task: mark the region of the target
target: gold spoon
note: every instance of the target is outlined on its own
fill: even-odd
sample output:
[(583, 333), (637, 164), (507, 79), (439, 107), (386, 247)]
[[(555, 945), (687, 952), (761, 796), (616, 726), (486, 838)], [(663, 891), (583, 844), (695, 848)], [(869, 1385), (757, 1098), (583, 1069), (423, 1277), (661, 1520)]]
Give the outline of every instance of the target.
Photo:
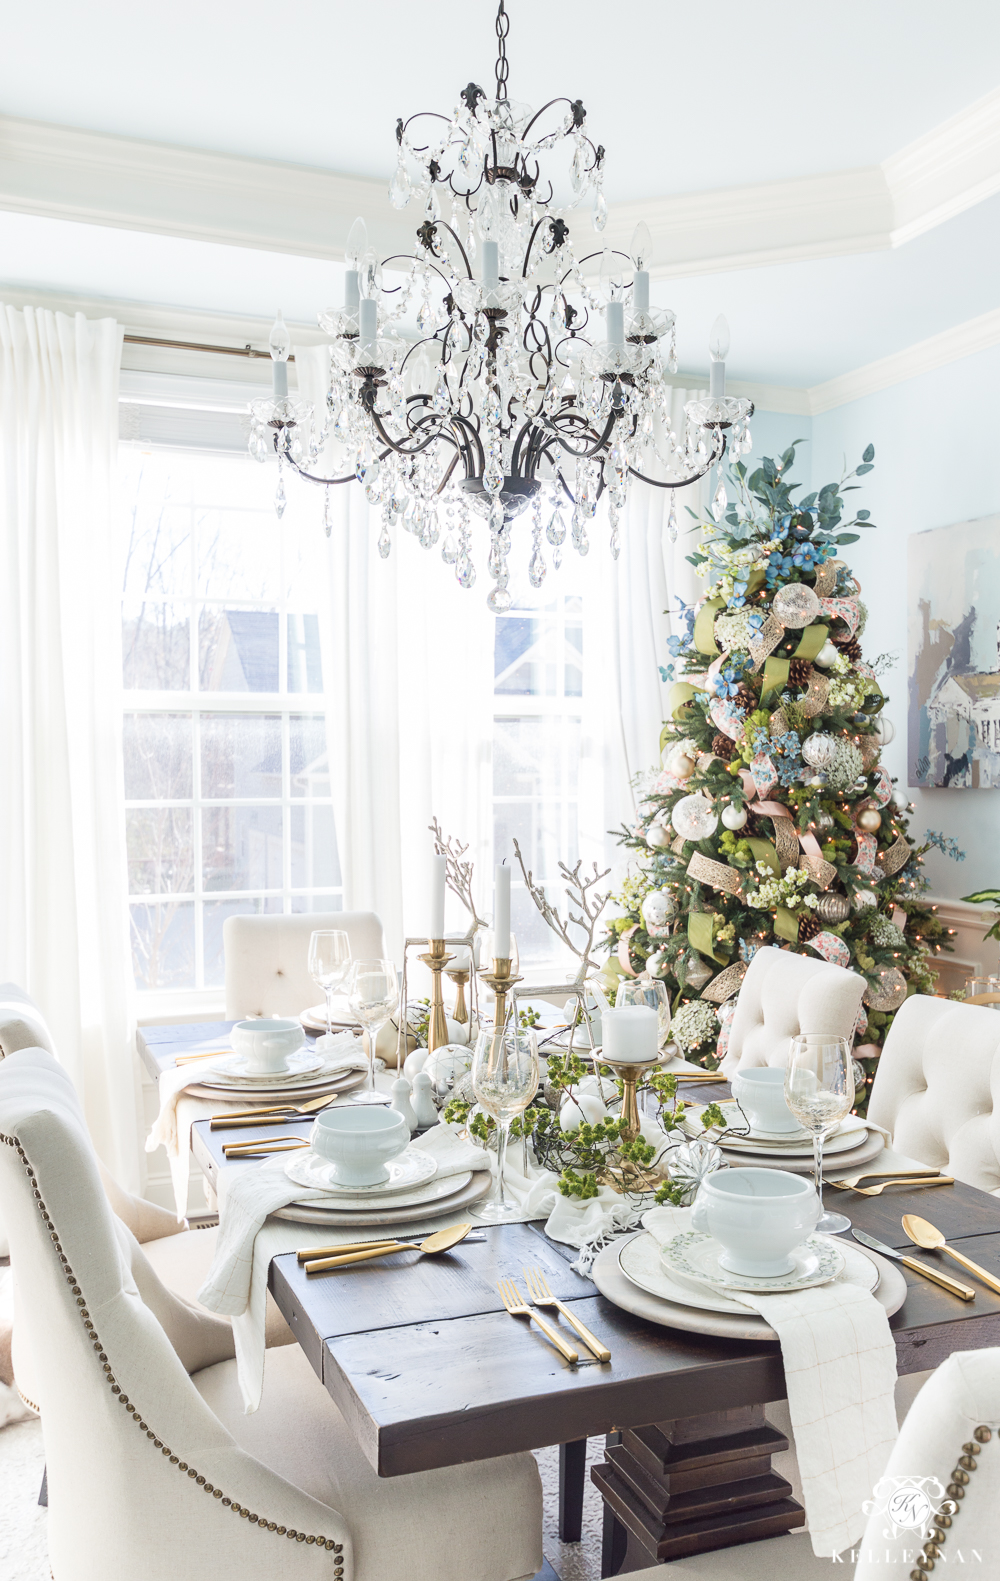
[(916, 1215), (908, 1214), (902, 1217), (902, 1226), (909, 1239), (925, 1250), (934, 1249), (942, 1250), (954, 1260), (981, 1279), (990, 1288), (1000, 1295), (1000, 1281), (981, 1266), (954, 1249), (947, 1244), (944, 1235), (925, 1219)]
[(464, 1239), (470, 1232), (473, 1226), (469, 1223), (463, 1223), (436, 1232), (419, 1243), (394, 1242), (377, 1246), (365, 1251), (344, 1253), (307, 1262), (303, 1265), (307, 1274), (319, 1273), (404, 1250), (416, 1250), (423, 1254), (432, 1255), (447, 1251)]

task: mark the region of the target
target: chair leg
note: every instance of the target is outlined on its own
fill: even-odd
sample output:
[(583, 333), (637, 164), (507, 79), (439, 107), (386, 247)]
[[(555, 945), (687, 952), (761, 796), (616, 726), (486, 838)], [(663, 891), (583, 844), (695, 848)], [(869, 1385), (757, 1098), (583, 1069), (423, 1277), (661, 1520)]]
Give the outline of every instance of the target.
[(47, 1483), (47, 1466), (43, 1468), (43, 1476), (37, 1503), (39, 1506), (47, 1508), (48, 1504)]
[(580, 1542), (582, 1534), (582, 1520), (586, 1467), (587, 1439), (583, 1439), (559, 1445), (559, 1537), (562, 1542)]

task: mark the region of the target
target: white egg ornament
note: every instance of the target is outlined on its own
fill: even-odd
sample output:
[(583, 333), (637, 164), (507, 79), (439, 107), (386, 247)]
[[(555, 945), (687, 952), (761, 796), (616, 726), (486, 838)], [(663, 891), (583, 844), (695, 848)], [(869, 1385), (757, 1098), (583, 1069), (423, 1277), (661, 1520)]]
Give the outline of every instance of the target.
[(560, 1129), (567, 1135), (577, 1131), (584, 1122), (595, 1125), (607, 1116), (608, 1110), (597, 1096), (579, 1093), (576, 1098), (567, 1098), (561, 1106), (559, 1116)]

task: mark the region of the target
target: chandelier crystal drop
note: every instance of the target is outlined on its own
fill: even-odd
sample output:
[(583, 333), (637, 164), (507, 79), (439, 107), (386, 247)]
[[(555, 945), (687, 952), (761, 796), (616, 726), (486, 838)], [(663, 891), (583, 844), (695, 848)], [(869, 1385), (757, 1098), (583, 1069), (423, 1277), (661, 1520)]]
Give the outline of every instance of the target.
[[(250, 454), (262, 462), (271, 453), (300, 476), (327, 488), (358, 481), (382, 516), (378, 550), (387, 557), (397, 523), (428, 549), (444, 535), (442, 558), (465, 589), (476, 583), (475, 552), (492, 585), (486, 603), (495, 613), (509, 608), (511, 526), (525, 512), (529, 581), (537, 589), (547, 573), (543, 536), (558, 570), (567, 533), (580, 556), (589, 552), (588, 525), (607, 494), (611, 555), (618, 554), (633, 482), (674, 491), (719, 468), (713, 509), (718, 519), (726, 507), (721, 461), (750, 448), (751, 401), (724, 394), (729, 328), (721, 317), (712, 328), (709, 395), (686, 403), (679, 433), (671, 421), (672, 376), (677, 370), (674, 314), (648, 300), (653, 241), (644, 221), (636, 226), (629, 252), (574, 242), (567, 215), (589, 206), (592, 233), (606, 229), (605, 147), (590, 140), (582, 101), (556, 97), (536, 112), (508, 96), (508, 17), (502, 0), (496, 18), (498, 54), (494, 97), (473, 81), (461, 90), (451, 116), (422, 112), (396, 125), (397, 158), (388, 193), (392, 206), (415, 213), (416, 250), (379, 263), (360, 217), (347, 238), (344, 305), (318, 315), (330, 339), (325, 408), (288, 397), (289, 334), (280, 314), (271, 335), (273, 396), (251, 404)], [(672, 492), (668, 531), (677, 534)], [(283, 480), (275, 508), (285, 509)]]

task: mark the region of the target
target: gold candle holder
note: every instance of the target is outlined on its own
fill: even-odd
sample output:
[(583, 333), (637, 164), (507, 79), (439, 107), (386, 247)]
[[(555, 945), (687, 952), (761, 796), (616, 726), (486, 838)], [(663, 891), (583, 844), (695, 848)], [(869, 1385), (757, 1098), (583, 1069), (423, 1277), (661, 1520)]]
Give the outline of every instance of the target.
[(483, 975), (483, 980), (493, 989), (495, 996), (494, 1029), (494, 1045), (504, 1029), (507, 1013), (507, 998), (514, 984), (522, 980), (520, 976), (511, 974), (511, 958), (493, 958), (493, 973)]
[(470, 971), (461, 969), (447, 970), (447, 975), (456, 987), (456, 997), (451, 1019), (463, 1025), (469, 1021), (469, 1016), (465, 998), (465, 986), (470, 980)]
[(430, 939), (428, 943), (429, 951), (419, 957), (432, 972), (432, 989), (428, 1028), (428, 1050), (432, 1053), (438, 1048), (448, 1044), (447, 1022), (443, 998), (441, 975), (446, 965), (454, 957), (447, 953), (444, 939)]
[(621, 1114), (626, 1123), (626, 1129), (622, 1140), (629, 1143), (635, 1140), (640, 1133), (640, 1119), (637, 1101), (637, 1083), (641, 1075), (654, 1066), (657, 1061), (648, 1061), (640, 1064), (634, 1063), (617, 1063), (606, 1060), (598, 1052), (595, 1062), (607, 1066), (623, 1084), (623, 1092)]

